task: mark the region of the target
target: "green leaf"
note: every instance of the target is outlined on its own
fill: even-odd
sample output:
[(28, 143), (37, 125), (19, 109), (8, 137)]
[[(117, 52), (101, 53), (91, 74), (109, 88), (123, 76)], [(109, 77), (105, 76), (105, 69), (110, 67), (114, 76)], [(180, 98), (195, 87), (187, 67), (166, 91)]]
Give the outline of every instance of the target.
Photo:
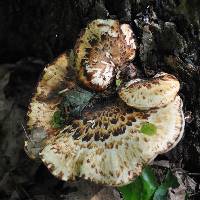
[(55, 128), (59, 128), (63, 126), (65, 120), (64, 119), (62, 115), (62, 113), (59, 109), (58, 111), (54, 112), (51, 123), (54, 129)]
[(179, 184), (176, 177), (174, 176), (170, 170), (169, 170), (167, 174), (165, 179), (161, 185), (159, 186), (154, 195), (153, 200), (167, 200), (168, 189), (171, 188), (175, 188), (179, 186)]
[(148, 136), (155, 135), (157, 132), (157, 128), (154, 124), (147, 122), (145, 123), (143, 123), (140, 129), (140, 132), (146, 135), (150, 135)]
[(151, 168), (150, 167), (146, 167), (143, 171), (142, 173), (135, 181), (128, 185), (118, 188), (118, 190), (122, 193), (123, 199), (124, 200), (167, 200), (168, 189), (171, 188), (175, 188), (179, 186), (179, 184), (176, 177), (174, 176), (170, 170), (168, 171), (166, 176), (164, 180), (160, 186), (158, 188), (158, 184), (155, 176)]
[(130, 184), (119, 188), (119, 191), (122, 193), (123, 197), (124, 200), (150, 200), (152, 197), (158, 185), (156, 178), (153, 172), (150, 167), (146, 167), (143, 171), (141, 175), (135, 181)]
[(146, 167), (143, 171), (141, 176), (143, 185), (143, 192), (141, 196), (142, 196), (141, 200), (147, 200), (151, 199), (151, 198), (155, 191), (158, 185), (156, 178), (151, 168), (150, 167)]
[(122, 194), (124, 200), (140, 200), (141, 198), (142, 187), (142, 183), (140, 177), (138, 177), (135, 181), (128, 185), (118, 188), (119, 190)]

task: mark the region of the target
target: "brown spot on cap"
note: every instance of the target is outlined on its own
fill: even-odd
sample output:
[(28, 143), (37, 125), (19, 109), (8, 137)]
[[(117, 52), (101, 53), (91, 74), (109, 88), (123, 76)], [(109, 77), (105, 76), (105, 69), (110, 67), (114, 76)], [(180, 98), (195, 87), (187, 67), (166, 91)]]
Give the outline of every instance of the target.
[(78, 138), (82, 135), (81, 134), (79, 130), (76, 130), (74, 134), (72, 136), (74, 140), (80, 139)]
[(128, 126), (132, 126), (132, 122), (131, 121), (127, 121), (126, 124)]
[(115, 118), (114, 118), (109, 121), (113, 124), (117, 124), (118, 120)]
[(86, 133), (86, 134), (82, 139), (83, 142), (89, 142), (93, 136), (92, 134)]
[(100, 139), (100, 132), (96, 131), (94, 136), (94, 140), (97, 141), (101, 140)]

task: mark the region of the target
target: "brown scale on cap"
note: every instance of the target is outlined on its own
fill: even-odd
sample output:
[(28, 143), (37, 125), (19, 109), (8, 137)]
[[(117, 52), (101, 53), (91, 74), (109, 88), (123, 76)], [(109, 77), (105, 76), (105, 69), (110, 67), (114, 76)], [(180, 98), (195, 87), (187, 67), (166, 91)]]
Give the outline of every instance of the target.
[(77, 42), (75, 46), (75, 63), (79, 80), (87, 87), (94, 90), (99, 91), (103, 91), (108, 87), (117, 71), (119, 67), (123, 66), (127, 62), (132, 60), (135, 56), (136, 45), (135, 44), (134, 35), (131, 28), (128, 24), (124, 24), (120, 25), (118, 20), (102, 20), (98, 19), (93, 21), (89, 24), (81, 34), (80, 38)]

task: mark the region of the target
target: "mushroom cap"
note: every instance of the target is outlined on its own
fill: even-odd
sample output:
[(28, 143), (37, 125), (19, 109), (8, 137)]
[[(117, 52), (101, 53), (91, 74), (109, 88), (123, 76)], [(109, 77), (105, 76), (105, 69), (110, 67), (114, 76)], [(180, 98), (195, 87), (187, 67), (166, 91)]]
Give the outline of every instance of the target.
[[(94, 182), (114, 186), (121, 186), (127, 184), (135, 179), (140, 173), (144, 165), (147, 164), (159, 154), (166, 152), (175, 146), (181, 138), (184, 130), (184, 119), (182, 109), (182, 102), (179, 96), (176, 96), (175, 100), (169, 104), (161, 108), (147, 111), (135, 111), (122, 102), (117, 100), (106, 106), (102, 105), (95, 106), (93, 110), (86, 110), (81, 119), (77, 119), (67, 126), (55, 137), (50, 139), (40, 154), (42, 160), (53, 175), (65, 181), (69, 180), (73, 180), (77, 177), (82, 177), (90, 180)], [(145, 134), (141, 132), (141, 128), (145, 122), (154, 124), (157, 130), (155, 134), (151, 135)]]
[[(61, 55), (51, 63), (45, 67), (42, 74), (28, 108), (27, 119), (28, 138), (25, 142), (25, 150), (29, 157), (34, 159), (39, 150), (35, 153), (35, 145), (38, 146), (41, 144), (36, 144), (36, 140), (35, 136), (36, 132), (40, 132), (37, 137), (38, 142), (43, 139), (52, 137), (58, 133), (59, 129), (53, 128), (51, 123), (53, 115), (58, 109), (58, 106), (62, 100), (58, 93), (61, 89), (66, 87), (70, 88), (70, 83), (68, 80), (67, 74), (69, 70), (69, 60), (70, 62), (69, 55), (65, 53)], [(41, 139), (40, 136), (38, 136), (41, 135)]]
[(113, 20), (109, 19), (107, 20), (97, 19), (88, 24), (88, 25), (82, 32), (79, 39), (76, 43), (74, 51), (75, 51), (75, 64), (77, 71), (78, 78), (87, 88), (92, 89), (99, 91), (105, 90), (111, 82), (116, 71), (118, 67), (131, 60), (135, 57), (136, 43), (135, 45), (134, 34), (129, 24), (122, 24), (121, 26), (118, 20)]
[(137, 79), (129, 81), (128, 83), (119, 90), (119, 95), (122, 100), (128, 105), (135, 108), (142, 110), (147, 110), (153, 108), (157, 108), (162, 107), (168, 104), (174, 100), (180, 88), (180, 84), (176, 77), (170, 74), (164, 73), (159, 73), (156, 75), (151, 79), (147, 80)]

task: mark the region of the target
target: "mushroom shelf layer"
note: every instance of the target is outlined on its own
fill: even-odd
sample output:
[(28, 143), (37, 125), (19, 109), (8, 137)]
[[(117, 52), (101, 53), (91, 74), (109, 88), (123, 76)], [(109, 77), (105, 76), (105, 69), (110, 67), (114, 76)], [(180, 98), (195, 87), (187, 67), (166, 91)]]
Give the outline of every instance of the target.
[[(74, 120), (72, 124), (66, 127), (54, 138), (45, 147), (40, 154), (42, 160), (51, 172), (53, 174), (63, 180), (73, 180), (77, 177), (82, 177), (98, 183), (110, 185), (114, 186), (118, 186), (127, 184), (136, 178), (140, 173), (144, 165), (153, 159), (159, 154), (166, 152), (175, 146), (181, 138), (183, 133), (184, 121), (182, 110), (182, 101), (178, 95), (175, 100), (165, 107), (158, 109), (150, 110), (146, 112), (138, 112), (134, 111), (129, 113), (123, 105), (111, 105), (98, 111), (84, 113), (83, 119), (79, 120)], [(157, 128), (156, 134), (149, 136), (140, 132), (141, 127), (145, 122), (149, 122), (155, 125)]]

